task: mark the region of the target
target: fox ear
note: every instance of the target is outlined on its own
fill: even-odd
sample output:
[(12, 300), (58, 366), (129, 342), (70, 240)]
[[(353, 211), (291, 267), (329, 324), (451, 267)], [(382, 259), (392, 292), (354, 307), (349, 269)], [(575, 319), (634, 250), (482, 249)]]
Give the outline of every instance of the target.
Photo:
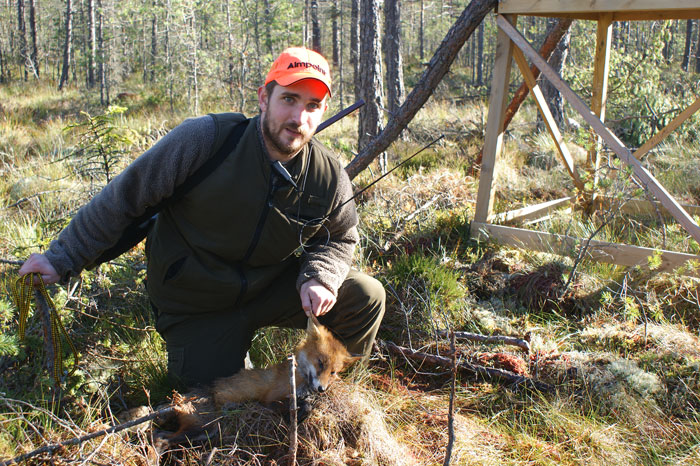
[(312, 314), (308, 319), (307, 328), (307, 335), (312, 336), (312, 335), (316, 335), (318, 334), (318, 330), (321, 325), (317, 318), (317, 317)]

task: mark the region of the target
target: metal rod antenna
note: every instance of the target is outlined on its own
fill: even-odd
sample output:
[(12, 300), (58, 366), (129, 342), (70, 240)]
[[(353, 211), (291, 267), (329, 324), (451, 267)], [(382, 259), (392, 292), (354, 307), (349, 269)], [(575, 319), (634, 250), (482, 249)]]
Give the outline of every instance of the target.
[(364, 105), (365, 101), (361, 99), (350, 106), (344, 109), (335, 115), (320, 123), (316, 130), (316, 134), (320, 132), (338, 120), (342, 118)]
[(329, 218), (338, 210), (346, 204), (353, 200), (375, 184), (390, 174), (404, 164), (430, 147), (444, 138), (444, 134), (441, 134), (440, 136), (432, 141), (410, 156), (403, 160), (395, 166), (390, 170), (373, 181), (368, 185), (355, 194), (350, 198), (345, 201), (338, 206), (321, 220), (322, 222)]

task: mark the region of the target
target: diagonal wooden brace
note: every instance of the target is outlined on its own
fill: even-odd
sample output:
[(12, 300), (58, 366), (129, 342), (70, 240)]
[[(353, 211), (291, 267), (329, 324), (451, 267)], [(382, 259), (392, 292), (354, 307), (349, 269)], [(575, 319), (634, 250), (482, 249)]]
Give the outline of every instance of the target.
[(518, 47), (513, 49), (513, 56), (530, 91), (535, 101), (546, 127), (556, 146), (562, 161), (569, 174), (573, 179), (575, 186), (582, 191), (585, 189), (576, 169), (573, 159), (565, 143), (557, 125), (552, 115), (548, 105), (524, 56)]
[(585, 120), (617, 155), (622, 161), (631, 166), (635, 175), (641, 182), (661, 203), (681, 225), (696, 241), (700, 242), (700, 227), (682, 207), (640, 162), (603, 123), (557, 73), (539, 55), (523, 36), (516, 30), (514, 26), (501, 15), (497, 15), (497, 25), (525, 55), (549, 80), (562, 94), (573, 108), (577, 110)]

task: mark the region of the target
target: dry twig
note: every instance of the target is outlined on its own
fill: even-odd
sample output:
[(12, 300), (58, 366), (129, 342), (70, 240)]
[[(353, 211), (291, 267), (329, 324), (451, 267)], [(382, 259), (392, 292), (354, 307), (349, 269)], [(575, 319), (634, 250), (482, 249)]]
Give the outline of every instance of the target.
[[(517, 346), (529, 353), (530, 349), (529, 342), (523, 339), (509, 336), (497, 335), (484, 335), (461, 331), (455, 331), (454, 334), (456, 338), (483, 343), (497, 343)], [(449, 332), (442, 330), (438, 332), (441, 337), (447, 337)]]
[[(497, 379), (516, 386), (523, 385), (542, 391), (552, 391), (553, 388), (548, 384), (538, 381), (536, 381), (529, 377), (519, 375), (515, 373), (504, 369), (490, 368), (480, 365), (462, 361), (458, 365), (459, 368), (473, 374), (481, 377), (487, 380)], [(408, 348), (401, 347), (390, 341), (383, 341), (379, 343), (384, 345), (390, 352), (404, 356), (405, 358), (415, 360), (421, 362), (427, 362), (437, 366), (450, 367), (451, 363), (449, 358), (412, 350)]]
[(47, 453), (51, 455), (67, 446), (77, 445), (92, 439), (105, 435), (118, 432), (143, 423), (153, 419), (161, 415), (169, 414), (175, 407), (169, 406), (143, 417), (95, 432), (80, 437), (74, 438), (55, 444), (49, 444), (17, 457), (0, 462), (0, 466), (8, 466), (13, 464), (17, 464), (28, 459), (43, 453)]

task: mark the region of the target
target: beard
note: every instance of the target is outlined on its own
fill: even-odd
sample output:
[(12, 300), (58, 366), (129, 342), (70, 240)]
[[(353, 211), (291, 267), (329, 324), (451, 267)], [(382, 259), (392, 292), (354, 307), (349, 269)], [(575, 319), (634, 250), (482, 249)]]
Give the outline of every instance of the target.
[[(271, 144), (274, 150), (287, 157), (295, 155), (299, 150), (311, 140), (313, 134), (304, 131), (300, 128), (293, 124), (287, 123), (280, 125), (279, 128), (273, 128), (270, 122), (267, 113), (262, 119), (262, 129), (265, 141)], [(291, 142), (287, 143), (283, 141), (281, 134), (285, 129), (289, 129), (295, 132), (300, 133), (301, 137), (293, 139)]]

